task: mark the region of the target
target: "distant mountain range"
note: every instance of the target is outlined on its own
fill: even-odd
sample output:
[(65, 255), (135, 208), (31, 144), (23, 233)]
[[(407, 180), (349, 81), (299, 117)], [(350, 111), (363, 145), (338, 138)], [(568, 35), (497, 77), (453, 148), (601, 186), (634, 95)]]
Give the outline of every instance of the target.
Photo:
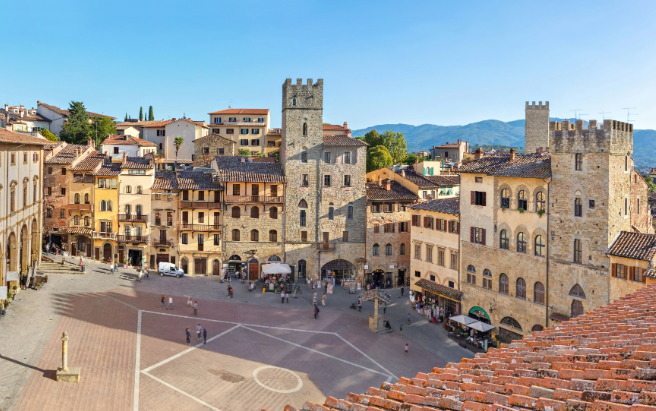
[[(404, 133), (408, 146), (408, 151), (413, 152), (427, 150), (433, 146), (457, 141), (458, 139), (469, 142), (470, 146), (477, 144), (482, 145), (502, 145), (512, 147), (524, 147), (524, 131), (525, 121), (523, 119), (507, 122), (496, 120), (486, 120), (462, 126), (443, 126), (428, 124), (416, 126), (405, 124), (385, 124), (352, 131), (353, 137), (362, 136), (374, 129), (380, 133), (388, 130)], [(645, 173), (652, 167), (656, 167), (656, 130), (647, 129), (639, 130), (635, 129), (634, 134), (634, 152), (633, 156), (637, 168)], [(563, 119), (555, 118), (550, 118), (550, 121), (563, 121)], [(570, 119), (573, 123), (576, 119)]]

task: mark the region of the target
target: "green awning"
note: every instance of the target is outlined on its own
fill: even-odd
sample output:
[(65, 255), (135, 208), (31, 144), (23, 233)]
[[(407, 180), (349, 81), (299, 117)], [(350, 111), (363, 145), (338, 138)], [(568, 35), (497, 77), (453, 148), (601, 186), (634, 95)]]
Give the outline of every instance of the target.
[(489, 321), (490, 319), (490, 318), (486, 311), (482, 308), (479, 306), (473, 306), (469, 311), (470, 314), (472, 314), (477, 311), (481, 312)]

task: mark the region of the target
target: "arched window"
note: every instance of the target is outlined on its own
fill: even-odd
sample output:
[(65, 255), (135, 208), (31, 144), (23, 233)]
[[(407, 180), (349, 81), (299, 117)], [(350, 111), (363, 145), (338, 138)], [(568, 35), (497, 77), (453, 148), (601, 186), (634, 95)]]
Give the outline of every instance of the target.
[(240, 231), (237, 229), (233, 229), (232, 232), (232, 241), (240, 241)]
[(507, 231), (508, 230), (502, 229), (500, 233), (500, 248), (508, 250), (509, 248), (509, 237)]
[(90, 204), (89, 199), (89, 194), (87, 193), (85, 193), (84, 198), (84, 203), (86, 204)]
[(524, 190), (520, 190), (518, 193), (518, 209), (527, 210), (527, 198), (526, 194)]
[(259, 218), (259, 209), (257, 206), (253, 206), (252, 208), (251, 206), (250, 214), (251, 218)]
[(373, 228), (373, 232), (375, 233), (379, 233), (380, 229), (380, 224), (378, 223), (374, 223)]
[(113, 211), (113, 204), (112, 200), (108, 200), (107, 203), (107, 211)]
[(534, 302), (540, 304), (545, 304), (545, 292), (544, 285), (540, 282), (536, 282), (534, 286)]
[(467, 283), (469, 284), (476, 285), (476, 274), (475, 276), (476, 271), (474, 266), (473, 265), (469, 265), (467, 268)]
[(526, 245), (527, 245), (526, 241), (526, 237), (524, 233), (520, 232), (517, 236), (517, 252), (522, 253), (526, 253)]
[(518, 278), (516, 282), (516, 296), (517, 298), (526, 299), (526, 284), (524, 279), (522, 278)]
[(296, 98), (293, 98), (292, 105), (294, 105), (295, 107), (296, 103)]
[(281, 261), (280, 257), (279, 257), (275, 255), (274, 256), (270, 256), (268, 259), (268, 261), (279, 262)]
[(400, 255), (405, 255), (406, 251), (406, 248), (404, 243), (401, 243), (400, 246)]
[(143, 194), (143, 190), (142, 186), (137, 186), (136, 189), (136, 194)]
[(307, 136), (307, 123), (303, 123), (303, 136)]
[(142, 215), (142, 205), (139, 204), (135, 206), (136, 215), (138, 215), (138, 216)]
[(269, 217), (272, 219), (277, 219), (278, 217), (278, 212), (277, 207), (271, 207), (269, 211)]
[(298, 207), (301, 208), (306, 208), (308, 207), (307, 203), (304, 199), (300, 199), (302, 200), (300, 201)]
[(391, 256), (392, 254), (392, 245), (388, 243), (385, 247), (385, 253), (387, 256)]
[(492, 276), (491, 271), (488, 269), (484, 269), (483, 276), (486, 277), (491, 278)]
[(523, 331), (521, 326), (514, 318), (510, 317), (504, 317), (500, 322), (501, 324), (519, 331)]
[(107, 211), (107, 204), (105, 200), (101, 200), (100, 203), (100, 211)]
[(131, 214), (131, 205), (127, 204), (125, 206), (125, 214)]
[(330, 203), (329, 206), (328, 216), (329, 220), (333, 220), (334, 218), (334, 208), (333, 203)]
[(544, 192), (541, 191), (536, 194), (536, 212), (543, 211), (545, 211), (545, 196)]
[(125, 193), (132, 193), (132, 189), (131, 186), (127, 185), (125, 188)]
[(306, 225), (306, 212), (305, 210), (301, 210), (300, 213), (300, 219), (299, 224), (301, 227), (305, 227)]
[(510, 206), (510, 193), (508, 189), (502, 189), (501, 192), (501, 196), (500, 203), (501, 207), (509, 208)]
[(533, 326), (531, 331), (534, 332), (536, 332), (543, 331), (544, 327), (541, 325), (537, 324)]
[(490, 289), (491, 291), (492, 285), (492, 275), (490, 270), (486, 268), (483, 272), (483, 288)]
[(305, 150), (303, 150), (301, 154), (301, 162), (303, 163), (307, 163), (308, 161), (308, 152)]
[(231, 210), (232, 218), (240, 218), (240, 208), (237, 206), (233, 206)]
[(78, 226), (79, 224), (79, 216), (75, 215), (77, 216), (74, 216), (74, 225)]
[(577, 284), (573, 286), (569, 293), (569, 295), (575, 297), (584, 299), (587, 297), (586, 296), (582, 288), (579, 284)]
[(185, 257), (184, 256), (181, 260), (181, 268), (186, 275), (188, 272), (188, 259)]
[(269, 241), (272, 242), (277, 242), (277, 231), (275, 230), (270, 230), (269, 233)]
[(84, 218), (84, 225), (87, 227), (91, 226), (90, 225), (90, 217), (86, 216)]
[(575, 198), (575, 216), (578, 217), (582, 217), (582, 202), (581, 198)]
[(379, 246), (378, 244), (374, 244), (373, 247), (373, 256), (378, 256), (379, 254)]
[(508, 294), (509, 292), (509, 283), (508, 278), (506, 274), (502, 273), (499, 278), (499, 292), (503, 294)]
[(535, 255), (538, 256), (544, 256), (545, 245), (543, 236), (539, 235), (535, 237)]
[(348, 220), (352, 220), (353, 218), (353, 203), (349, 203), (348, 205), (347, 218)]
[(574, 318), (584, 314), (584, 310), (582, 302), (579, 300), (573, 300), (571, 304), (571, 318)]
[(76, 204), (80, 204), (80, 194), (78, 193), (77, 192), (74, 196), (74, 203)]
[(251, 241), (259, 241), (259, 234), (258, 230), (253, 229), (250, 233), (250, 237)]

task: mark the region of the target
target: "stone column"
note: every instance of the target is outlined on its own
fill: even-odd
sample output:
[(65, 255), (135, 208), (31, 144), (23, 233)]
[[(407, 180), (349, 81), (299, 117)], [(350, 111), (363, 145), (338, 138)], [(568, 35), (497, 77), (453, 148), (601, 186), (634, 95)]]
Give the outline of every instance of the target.
[(80, 379), (80, 367), (68, 367), (67, 356), (67, 350), (68, 342), (69, 338), (67, 332), (63, 332), (62, 337), (62, 364), (61, 368), (58, 368), (56, 374), (56, 381), (61, 382), (68, 382), (79, 383)]
[(68, 336), (67, 332), (63, 332), (62, 339), (62, 364), (61, 371), (65, 371), (64, 372), (68, 371), (67, 358), (67, 344), (69, 339)]

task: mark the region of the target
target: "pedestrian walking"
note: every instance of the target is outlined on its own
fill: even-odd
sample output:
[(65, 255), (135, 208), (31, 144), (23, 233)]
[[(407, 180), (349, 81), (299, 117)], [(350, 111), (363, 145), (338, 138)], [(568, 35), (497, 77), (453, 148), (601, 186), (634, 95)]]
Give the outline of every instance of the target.
[(360, 297), (359, 296), (357, 304), (358, 306), (358, 311), (361, 312), (362, 308), (362, 298)]
[(285, 293), (283, 289), (281, 292), (281, 303), (283, 303), (284, 305), (285, 299)]
[(317, 293), (318, 292), (314, 291), (313, 296), (313, 305), (317, 305)]
[(384, 303), (383, 306), (383, 313), (385, 316), (386, 311), (387, 303)]
[(315, 320), (319, 318), (319, 313), (320, 311), (317, 305), (315, 303), (314, 308), (314, 318)]
[(139, 270), (138, 275), (138, 281), (141, 282), (142, 276), (143, 274), (141, 270)]
[(163, 295), (161, 295), (161, 298), (160, 309), (165, 308), (166, 310), (165, 301), (165, 296)]
[(189, 295), (184, 295), (188, 298), (187, 305), (188, 307), (192, 307), (192, 299), (190, 293)]
[(203, 339), (205, 345), (207, 342), (207, 332), (206, 328), (203, 328)]
[(409, 313), (407, 316), (407, 321), (409, 325), (411, 322), (411, 317)]
[(186, 340), (188, 345), (190, 345), (190, 331), (188, 326), (186, 329)]
[(406, 343), (405, 346), (405, 354), (408, 354), (408, 343)]
[(289, 292), (287, 292), (286, 294), (285, 292), (286, 303), (289, 303)]
[(196, 300), (193, 307), (194, 315), (198, 316), (197, 315), (197, 307), (198, 305)]
[(322, 296), (322, 306), (325, 306), (326, 304), (326, 294), (325, 292)]
[(197, 337), (199, 341), (201, 340), (202, 326), (201, 328), (200, 322), (197, 327)]
[(252, 293), (253, 288), (253, 284), (251, 281), (249, 284), (248, 292), (251, 293)]
[(404, 287), (402, 286), (400, 290), (401, 294), (401, 296), (399, 298), (403, 297), (404, 291)]
[(402, 336), (402, 323), (400, 326), (400, 332)]
[(169, 296), (169, 301), (168, 305), (169, 309), (171, 309), (172, 311), (173, 307), (173, 300), (171, 296)]
[(114, 274), (115, 270), (114, 269), (114, 264), (111, 264), (110, 269), (111, 274)]
[(232, 298), (233, 298), (233, 289), (230, 285), (229, 287), (229, 297)]
[(147, 267), (144, 271), (145, 277), (148, 278), (149, 278), (148, 271)]

